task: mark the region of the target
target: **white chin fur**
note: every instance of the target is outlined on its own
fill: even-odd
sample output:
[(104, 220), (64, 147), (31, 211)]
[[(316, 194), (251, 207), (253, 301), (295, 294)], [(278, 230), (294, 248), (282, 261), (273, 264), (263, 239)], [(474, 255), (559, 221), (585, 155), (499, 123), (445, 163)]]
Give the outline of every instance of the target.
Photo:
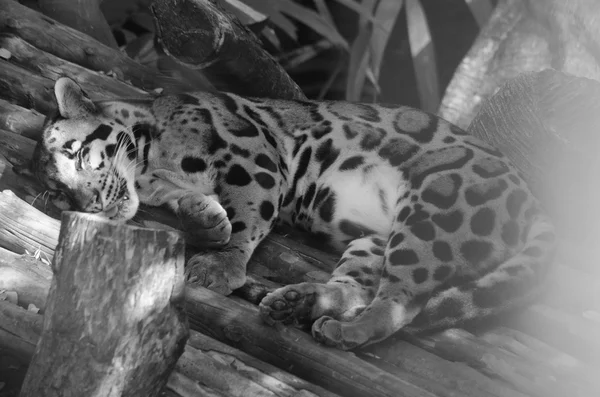
[(137, 212), (139, 205), (139, 200), (137, 195), (130, 195), (128, 200), (122, 202), (115, 207), (110, 210), (102, 213), (105, 217), (114, 221), (120, 221), (124, 222), (134, 217)]

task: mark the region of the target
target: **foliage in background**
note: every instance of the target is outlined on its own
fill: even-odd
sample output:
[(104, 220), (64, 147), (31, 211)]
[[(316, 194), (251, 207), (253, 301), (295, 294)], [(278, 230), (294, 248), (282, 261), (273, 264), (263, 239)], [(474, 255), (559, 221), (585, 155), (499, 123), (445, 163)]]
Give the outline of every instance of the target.
[[(320, 87), (317, 97), (325, 97), (333, 84), (341, 78), (345, 78), (344, 91), (345, 98), (352, 101), (377, 101), (381, 90), (379, 86), (382, 67), (394, 27), (401, 18), (406, 18), (407, 38), (415, 73), (414, 77), (422, 108), (435, 113), (440, 102), (441, 90), (438, 81), (438, 68), (431, 32), (421, 0), (219, 0), (221, 4), (261, 37), (267, 46), (287, 70), (297, 69), (329, 52), (337, 50), (337, 61), (321, 63), (327, 67), (325, 71), (328, 76), (318, 83)], [(482, 26), (487, 20), (493, 8), (493, 0), (464, 0), (478, 25)], [(129, 54), (139, 59), (152, 53), (152, 34), (137, 36), (125, 48)], [(144, 9), (145, 0), (129, 0), (139, 6), (139, 11), (130, 14), (132, 20), (149, 31), (154, 32), (150, 16)], [(348, 30), (348, 18), (337, 11), (341, 6), (356, 14)], [(125, 2), (121, 0), (109, 0), (104, 3), (119, 3), (121, 8)]]

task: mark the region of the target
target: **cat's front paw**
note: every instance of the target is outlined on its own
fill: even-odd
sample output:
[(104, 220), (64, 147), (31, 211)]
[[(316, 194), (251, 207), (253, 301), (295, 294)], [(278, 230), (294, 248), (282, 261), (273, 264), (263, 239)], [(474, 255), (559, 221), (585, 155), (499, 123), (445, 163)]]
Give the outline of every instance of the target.
[(191, 193), (181, 197), (178, 201), (178, 209), (177, 214), (180, 219), (184, 230), (187, 243), (195, 246), (204, 247), (218, 247), (226, 245), (229, 241), (231, 236), (232, 227), (225, 210), (214, 198), (206, 195), (195, 193)]
[(192, 257), (187, 263), (185, 273), (186, 279), (189, 284), (201, 286), (223, 295), (229, 295), (234, 290), (244, 285), (246, 279), (245, 268), (241, 268), (222, 258), (209, 253), (207, 254), (199, 254)]

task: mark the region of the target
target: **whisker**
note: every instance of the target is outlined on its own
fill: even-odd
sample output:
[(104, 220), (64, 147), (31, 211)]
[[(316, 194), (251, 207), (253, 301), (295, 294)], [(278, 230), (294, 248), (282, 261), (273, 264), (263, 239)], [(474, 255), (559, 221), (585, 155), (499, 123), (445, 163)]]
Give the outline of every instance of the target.
[(36, 200), (41, 196), (43, 197), (43, 195), (45, 192), (46, 191), (42, 192), (41, 192), (37, 194), (34, 198), (31, 203), (32, 207), (34, 205)]

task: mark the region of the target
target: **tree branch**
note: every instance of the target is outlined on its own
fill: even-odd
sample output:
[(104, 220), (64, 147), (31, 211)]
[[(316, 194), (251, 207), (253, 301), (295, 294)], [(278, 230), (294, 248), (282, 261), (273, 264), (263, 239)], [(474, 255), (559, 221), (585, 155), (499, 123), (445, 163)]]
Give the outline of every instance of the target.
[(225, 11), (214, 0), (154, 0), (151, 7), (161, 42), (166, 53), (178, 62), (192, 69), (201, 69), (219, 90), (234, 92), (241, 95), (289, 99), (306, 99), (301, 90), (282, 68), (262, 47), (259, 41), (252, 32), (241, 24), (236, 18)]

